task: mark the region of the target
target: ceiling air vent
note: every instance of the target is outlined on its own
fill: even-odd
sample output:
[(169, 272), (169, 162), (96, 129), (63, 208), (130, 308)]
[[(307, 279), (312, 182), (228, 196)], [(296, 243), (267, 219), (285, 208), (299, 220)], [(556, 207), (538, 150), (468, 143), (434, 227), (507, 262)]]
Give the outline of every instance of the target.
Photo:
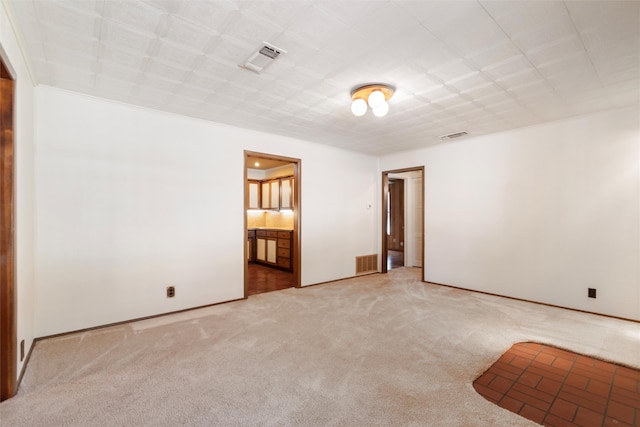
[(461, 131), (455, 133), (439, 136), (440, 139), (453, 139), (464, 136), (468, 134), (466, 131)]
[(259, 47), (256, 51), (252, 53), (245, 63), (241, 64), (240, 66), (256, 73), (260, 73), (277, 59), (281, 54), (287, 52), (270, 44), (263, 41), (263, 45)]

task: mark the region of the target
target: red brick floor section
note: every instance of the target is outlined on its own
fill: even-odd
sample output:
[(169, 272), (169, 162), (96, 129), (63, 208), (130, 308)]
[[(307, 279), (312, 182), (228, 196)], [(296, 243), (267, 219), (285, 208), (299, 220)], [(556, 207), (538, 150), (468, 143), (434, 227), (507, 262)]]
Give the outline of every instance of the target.
[(528, 342), (515, 344), (492, 365), (484, 374), (474, 381), (473, 385), (477, 392), (487, 399), (503, 408), (543, 425), (559, 427), (570, 426), (613, 426), (622, 427), (627, 426), (640, 427), (640, 371), (621, 366), (542, 344)]

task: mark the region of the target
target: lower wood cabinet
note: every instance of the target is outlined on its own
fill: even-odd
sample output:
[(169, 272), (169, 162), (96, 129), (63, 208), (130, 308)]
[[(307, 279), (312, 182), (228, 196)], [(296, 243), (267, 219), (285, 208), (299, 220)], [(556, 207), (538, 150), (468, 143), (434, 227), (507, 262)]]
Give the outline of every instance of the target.
[(292, 232), (279, 230), (264, 230), (260, 229), (255, 231), (255, 261), (264, 264), (274, 266), (291, 271), (292, 269), (292, 264), (291, 260), (292, 256)]
[(292, 268), (291, 259), (291, 241), (292, 233), (289, 231), (278, 231), (277, 248), (277, 265), (282, 268), (289, 270), (293, 269)]
[(247, 239), (247, 261), (252, 262), (256, 261), (256, 241), (255, 230), (248, 230)]

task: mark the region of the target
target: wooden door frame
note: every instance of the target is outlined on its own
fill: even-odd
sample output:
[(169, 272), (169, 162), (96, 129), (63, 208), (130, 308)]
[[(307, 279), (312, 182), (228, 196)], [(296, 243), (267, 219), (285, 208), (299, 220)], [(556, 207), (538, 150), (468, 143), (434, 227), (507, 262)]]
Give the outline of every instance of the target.
[[(425, 272), (425, 232), (424, 228), (425, 206), (425, 196), (424, 192), (425, 188), (425, 179), (424, 166), (382, 171), (382, 219), (381, 230), (382, 252), (381, 273), (388, 273), (387, 263), (388, 253), (388, 245), (386, 231), (386, 226), (388, 219), (387, 211), (386, 207), (389, 199), (389, 175), (392, 174), (410, 172), (421, 172), (422, 178), (421, 190), (422, 198), (422, 216), (421, 220), (422, 224), (422, 237), (421, 241), (422, 249), (422, 279), (424, 282)], [(406, 197), (405, 199), (405, 210), (406, 208)], [(405, 246), (407, 240), (405, 235)]]
[(244, 196), (244, 209), (243, 213), (244, 221), (243, 239), (244, 255), (244, 299), (248, 298), (249, 283), (248, 282), (248, 255), (246, 243), (248, 239), (247, 211), (249, 206), (249, 194), (247, 182), (248, 178), (247, 173), (249, 157), (256, 157), (266, 159), (283, 161), (294, 164), (294, 170), (293, 213), (294, 217), (293, 222), (292, 242), (293, 270), (293, 281), (296, 288), (301, 288), (301, 159), (287, 157), (271, 154), (244, 150), (244, 176), (243, 180)]
[(0, 264), (0, 402), (14, 396), (17, 388), (17, 315), (15, 273), (16, 269), (15, 245), (15, 200), (16, 196), (15, 175), (15, 144), (14, 139), (15, 117), (15, 74), (1, 45), (0, 47), (0, 77), (4, 80), (12, 81), (10, 88), (11, 93), (8, 126), (11, 131), (4, 135), (0, 135), (0, 173), (2, 177), (1, 200), (0, 237), (1, 257), (7, 261)]

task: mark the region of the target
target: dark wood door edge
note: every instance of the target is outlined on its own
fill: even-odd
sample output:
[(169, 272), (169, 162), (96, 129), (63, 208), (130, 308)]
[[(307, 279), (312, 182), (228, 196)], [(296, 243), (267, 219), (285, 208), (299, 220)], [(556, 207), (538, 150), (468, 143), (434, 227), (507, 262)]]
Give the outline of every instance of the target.
[(0, 215), (0, 360), (0, 401), (8, 399), (15, 394), (17, 386), (17, 335), (16, 312), (15, 267), (15, 192), (14, 173), (15, 169), (13, 129), (14, 119), (14, 81), (4, 61), (2, 52), (0, 52), (0, 176), (1, 180), (0, 191), (1, 204)]

